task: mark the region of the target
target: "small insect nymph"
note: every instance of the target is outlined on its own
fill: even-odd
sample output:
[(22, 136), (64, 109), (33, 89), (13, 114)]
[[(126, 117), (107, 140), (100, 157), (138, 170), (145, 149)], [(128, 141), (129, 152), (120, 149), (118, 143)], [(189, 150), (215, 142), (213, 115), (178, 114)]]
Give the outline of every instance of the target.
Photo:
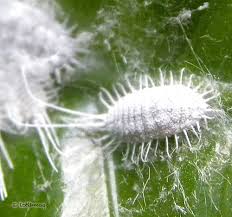
[[(48, 106), (60, 111), (69, 113), (77, 116), (76, 122), (72, 124), (68, 122), (67, 127), (75, 127), (89, 133), (101, 132), (104, 135), (94, 141), (103, 145), (103, 149), (107, 149), (111, 148), (111, 151), (115, 150), (121, 143), (128, 143), (132, 149), (131, 158), (133, 162), (137, 162), (138, 158), (135, 159), (135, 154), (137, 147), (139, 150), (139, 157), (143, 162), (147, 161), (148, 155), (154, 141), (156, 141), (155, 150), (155, 155), (160, 140), (164, 140), (166, 145), (166, 153), (169, 158), (171, 157), (169, 150), (169, 140), (172, 136), (175, 141), (176, 150), (178, 150), (179, 144), (179, 136), (183, 134), (191, 151), (192, 145), (188, 133), (192, 132), (199, 140), (201, 137), (201, 127), (203, 122), (207, 125), (207, 120), (215, 118), (218, 110), (211, 105), (210, 101), (217, 98), (219, 95), (213, 88), (209, 86), (202, 88), (202, 84), (194, 86), (192, 80), (193, 74), (186, 80), (183, 76), (183, 69), (178, 80), (174, 80), (172, 73), (170, 71), (170, 80), (165, 80), (162, 72), (160, 69), (160, 81), (158, 87), (149, 75), (140, 76), (137, 89), (127, 77), (126, 81), (127, 85), (117, 84), (117, 88), (113, 86), (115, 98), (104, 87), (99, 95), (100, 100), (105, 106), (108, 112), (101, 114), (89, 114), (65, 109), (41, 101), (33, 96), (28, 85), (25, 80), (29, 93), (34, 99)], [(58, 128), (66, 125), (57, 125)]]

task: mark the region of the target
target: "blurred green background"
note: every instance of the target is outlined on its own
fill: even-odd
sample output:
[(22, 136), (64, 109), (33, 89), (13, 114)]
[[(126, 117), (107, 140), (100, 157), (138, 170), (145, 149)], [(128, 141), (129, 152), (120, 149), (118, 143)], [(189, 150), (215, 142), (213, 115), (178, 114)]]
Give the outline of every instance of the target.
[[(172, 0), (110, 0), (58, 0), (66, 15), (70, 20), (70, 25), (78, 24), (78, 32), (87, 31), (93, 32), (95, 36), (90, 49), (92, 65), (87, 71), (77, 70), (78, 77), (76, 81), (64, 86), (60, 94), (61, 103), (67, 107), (76, 108), (89, 100), (97, 101), (97, 95), (100, 85), (109, 88), (120, 77), (125, 73), (144, 73), (157, 74), (157, 68), (170, 69), (176, 74), (184, 66), (193, 73), (204, 76), (210, 73), (223, 87), (232, 81), (231, 65), (232, 33), (232, 2), (228, 0), (214, 0), (208, 1), (208, 7), (202, 10), (200, 6), (204, 5), (205, 1), (197, 0), (176, 1)], [(219, 216), (228, 217), (232, 216), (232, 186), (232, 172), (230, 159), (226, 159), (225, 163), (218, 165), (214, 150), (216, 144), (231, 144), (226, 140), (225, 130), (230, 131), (230, 125), (225, 125), (206, 139), (208, 146), (199, 155), (182, 153), (183, 161), (174, 160), (171, 166), (165, 161), (155, 161), (151, 163), (128, 168), (124, 166), (121, 160), (122, 156), (120, 150), (114, 153), (121, 216), (152, 217), (156, 216), (165, 217), (185, 216), (214, 217)], [(63, 197), (63, 185), (60, 174), (53, 172), (46, 159), (39, 141), (34, 135), (27, 137), (12, 136), (8, 134), (2, 134), (15, 164), (15, 171), (4, 170), (9, 197), (5, 201), (0, 203), (0, 215), (4, 217), (49, 216), (60, 216)], [(12, 209), (11, 204), (15, 201), (27, 201), (46, 202), (46, 209)], [(231, 93), (226, 88), (222, 89), (222, 100), (225, 110), (232, 105)], [(172, 172), (179, 172), (182, 187), (172, 189), (175, 177)], [(210, 180), (205, 183), (200, 178), (196, 165), (200, 168), (202, 173), (210, 173)], [(145, 187), (143, 187), (149, 176), (150, 178)], [(191, 15), (188, 19), (185, 15)], [(3, 168), (7, 168), (4, 163)], [(185, 193), (184, 197), (182, 189)]]

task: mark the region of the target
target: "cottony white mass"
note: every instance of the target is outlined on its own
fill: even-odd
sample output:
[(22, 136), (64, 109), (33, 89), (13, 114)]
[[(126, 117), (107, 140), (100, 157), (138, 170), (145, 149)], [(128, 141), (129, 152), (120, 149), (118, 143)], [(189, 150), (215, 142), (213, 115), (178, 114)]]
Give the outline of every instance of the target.
[(0, 26), (1, 28), (0, 43), (1, 48), (0, 53), (2, 64), (8, 65), (12, 62), (17, 62), (18, 65), (24, 65), (31, 68), (36, 71), (38, 66), (43, 66), (43, 70), (38, 72), (38, 77), (42, 77), (44, 73), (56, 73), (58, 79), (62, 69), (68, 71), (73, 70), (77, 67), (85, 67), (79, 60), (79, 55), (88, 52), (88, 45), (92, 35), (91, 33), (85, 32), (79, 34), (75, 33), (75, 29), (71, 27), (69, 28), (66, 23), (59, 23), (57, 20), (62, 11), (55, 11), (55, 8), (60, 8), (58, 6), (54, 8), (47, 8), (49, 4), (47, 5), (46, 10), (43, 7), (43, 2), (33, 3), (36, 1), (25, 1), (13, 0), (11, 1), (5, 1), (1, 4), (0, 13)]
[[(0, 38), (0, 81), (1, 85), (0, 94), (0, 130), (9, 133), (19, 134), (28, 133), (28, 128), (16, 125), (10, 119), (16, 119), (26, 123), (43, 124), (52, 124), (48, 115), (46, 106), (39, 104), (29, 96), (24, 84), (21, 70), (27, 70), (27, 77), (34, 94), (42, 100), (55, 104), (57, 97), (57, 89), (54, 84), (69, 79), (78, 67), (85, 67), (81, 62), (80, 54), (82, 55), (88, 52), (88, 45), (91, 39), (91, 34), (87, 32), (77, 34), (72, 27), (71, 29), (64, 23), (59, 22), (62, 12), (58, 5), (50, 1), (37, 1), (27, 0), (23, 1), (17, 0), (2, 0), (0, 10), (0, 27), (1, 31)], [(36, 130), (40, 139), (47, 157), (53, 168), (57, 170), (50, 156), (50, 145), (60, 153), (59, 146), (59, 141), (54, 129), (37, 127)], [(12, 170), (14, 166), (12, 162), (2, 139), (0, 137), (0, 153), (6, 160)], [(7, 195), (2, 168), (0, 168), (0, 199), (4, 199)]]

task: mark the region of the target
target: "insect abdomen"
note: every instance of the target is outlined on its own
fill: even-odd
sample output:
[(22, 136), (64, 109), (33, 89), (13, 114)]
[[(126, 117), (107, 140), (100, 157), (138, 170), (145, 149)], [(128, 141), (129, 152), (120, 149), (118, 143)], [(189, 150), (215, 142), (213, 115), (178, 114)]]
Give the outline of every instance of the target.
[(153, 139), (165, 138), (167, 136), (171, 136), (181, 132), (182, 131), (196, 125), (196, 123), (204, 117), (207, 113), (208, 104), (204, 100), (199, 93), (188, 87), (183, 85), (171, 85), (167, 86), (163, 86), (141, 89), (143, 90), (137, 90), (119, 99), (113, 107), (109, 109), (107, 122), (108, 130), (109, 130), (126, 141), (143, 142)]

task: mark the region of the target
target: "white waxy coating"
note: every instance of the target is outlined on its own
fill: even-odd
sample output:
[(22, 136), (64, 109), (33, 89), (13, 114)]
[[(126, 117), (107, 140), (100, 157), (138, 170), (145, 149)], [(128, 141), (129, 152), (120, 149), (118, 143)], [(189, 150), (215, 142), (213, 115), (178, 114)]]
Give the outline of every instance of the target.
[(154, 139), (164, 138), (167, 136), (172, 136), (190, 128), (194, 126), (212, 112), (209, 111), (210, 107), (200, 93), (190, 87), (180, 84), (177, 85), (160, 86), (149, 88), (145, 88), (141, 90), (136, 90), (121, 98), (117, 101), (115, 105), (110, 108), (107, 115), (107, 127), (111, 132), (127, 141), (140, 142), (145, 142)]

